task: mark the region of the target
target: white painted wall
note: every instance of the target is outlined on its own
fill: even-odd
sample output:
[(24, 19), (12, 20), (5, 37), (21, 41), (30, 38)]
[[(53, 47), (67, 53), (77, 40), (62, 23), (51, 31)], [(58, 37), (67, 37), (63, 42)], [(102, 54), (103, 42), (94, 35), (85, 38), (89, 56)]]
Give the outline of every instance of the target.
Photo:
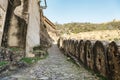
[(30, 52), (34, 46), (40, 45), (40, 12), (38, 2), (38, 0), (29, 0), (29, 20), (27, 21), (29, 21), (27, 30), (26, 45), (26, 52), (27, 56), (30, 56)]

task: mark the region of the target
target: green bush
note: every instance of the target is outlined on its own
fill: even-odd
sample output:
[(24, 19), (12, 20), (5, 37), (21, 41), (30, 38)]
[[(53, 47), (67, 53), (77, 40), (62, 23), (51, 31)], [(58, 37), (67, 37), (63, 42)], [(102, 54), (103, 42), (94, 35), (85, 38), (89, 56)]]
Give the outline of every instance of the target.
[(28, 64), (31, 64), (36, 62), (42, 58), (36, 57), (29, 58), (31, 57), (24, 57), (26, 58), (22, 58), (20, 61), (24, 62)]
[(0, 67), (2, 67), (8, 64), (8, 62), (6, 61), (1, 61), (0, 63)]
[(23, 50), (21, 48), (13, 47), (8, 48), (13, 51), (18, 51)]

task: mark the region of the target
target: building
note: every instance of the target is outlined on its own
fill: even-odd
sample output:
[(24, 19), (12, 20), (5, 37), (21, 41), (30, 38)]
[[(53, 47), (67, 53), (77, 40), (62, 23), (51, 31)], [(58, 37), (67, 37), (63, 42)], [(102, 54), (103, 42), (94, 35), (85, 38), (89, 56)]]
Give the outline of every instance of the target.
[(5, 24), (2, 24), (3, 29), (1, 30), (3, 31), (2, 34), (1, 38), (2, 36), (0, 43), (1, 41), (1, 46), (3, 47), (7, 47), (7, 48), (11, 47), (15, 47), (20, 48), (26, 51), (26, 55), (29, 56), (31, 56), (31, 52), (33, 48), (34, 47), (40, 45), (40, 34), (41, 16), (40, 16), (42, 12), (41, 6), (38, 4), (40, 4), (39, 2), (41, 1), (37, 0), (0, 0), (0, 7), (4, 12), (5, 15), (4, 16), (3, 23)]

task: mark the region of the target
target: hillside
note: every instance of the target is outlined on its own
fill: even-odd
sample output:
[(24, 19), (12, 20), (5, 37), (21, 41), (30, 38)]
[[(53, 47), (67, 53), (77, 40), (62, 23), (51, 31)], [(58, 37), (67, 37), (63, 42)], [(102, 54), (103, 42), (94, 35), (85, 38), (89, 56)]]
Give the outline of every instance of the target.
[(106, 30), (116, 30), (120, 29), (120, 21), (114, 21), (114, 20), (111, 22), (98, 24), (88, 23), (74, 23), (60, 24), (56, 24), (58, 31), (59, 29), (60, 34), (62, 34), (67, 33), (65, 34), (75, 33), (86, 32), (93, 31)]
[(82, 40), (80, 39), (87, 40), (100, 40), (105, 41), (103, 40), (108, 41), (120, 41), (120, 31), (118, 30), (103, 30), (99, 31), (93, 31), (87, 32), (83, 32), (76, 34), (72, 33), (69, 35), (65, 34), (61, 36), (63, 37), (70, 38), (78, 39)]

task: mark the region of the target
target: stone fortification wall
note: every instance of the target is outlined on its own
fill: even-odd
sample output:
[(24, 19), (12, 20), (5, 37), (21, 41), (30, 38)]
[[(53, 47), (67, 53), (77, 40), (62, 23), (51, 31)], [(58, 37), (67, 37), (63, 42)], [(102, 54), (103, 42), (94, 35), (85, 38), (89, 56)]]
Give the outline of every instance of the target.
[(68, 55), (78, 62), (83, 64), (84, 66), (85, 67), (86, 67), (92, 70), (96, 73), (98, 73), (103, 76), (107, 78), (109, 80), (120, 80), (120, 44), (117, 42), (111, 42), (111, 43), (104, 41), (98, 41), (82, 40), (70, 39), (60, 38), (58, 41), (58, 46), (61, 50), (65, 52), (65, 55)]

